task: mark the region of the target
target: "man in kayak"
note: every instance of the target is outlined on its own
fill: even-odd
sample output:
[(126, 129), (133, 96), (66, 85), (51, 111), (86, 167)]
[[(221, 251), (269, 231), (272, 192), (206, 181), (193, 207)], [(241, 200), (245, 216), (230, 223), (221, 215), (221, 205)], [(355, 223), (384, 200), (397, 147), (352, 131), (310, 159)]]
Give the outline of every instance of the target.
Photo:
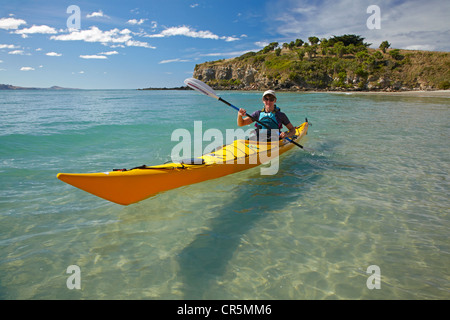
[[(285, 113), (281, 112), (279, 108), (275, 104), (277, 100), (275, 92), (276, 91), (270, 90), (263, 92), (262, 100), (264, 104), (264, 108), (262, 110), (258, 110), (252, 113), (250, 117), (245, 115), (247, 115), (246, 110), (241, 108), (238, 113), (237, 120), (238, 127), (248, 125), (254, 122), (253, 118), (266, 126), (261, 126), (258, 122), (256, 125), (256, 134), (258, 138), (263, 131), (269, 140), (272, 134), (278, 134), (280, 139), (291, 137), (295, 134), (295, 129), (289, 120)], [(290, 131), (287, 132), (280, 132), (283, 125)], [(271, 130), (276, 130), (275, 133), (272, 133)]]

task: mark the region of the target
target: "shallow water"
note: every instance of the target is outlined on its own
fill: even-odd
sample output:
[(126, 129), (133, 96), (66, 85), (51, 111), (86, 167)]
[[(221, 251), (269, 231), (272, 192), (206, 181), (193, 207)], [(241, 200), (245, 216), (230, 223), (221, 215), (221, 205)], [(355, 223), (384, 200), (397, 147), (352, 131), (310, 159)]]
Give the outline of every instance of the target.
[[(222, 178), (169, 191), (127, 207), (113, 204), (65, 184), (55, 178), (58, 172), (92, 172), (162, 163), (170, 159), (171, 150), (179, 142), (171, 140), (172, 131), (180, 127), (193, 131), (195, 121), (202, 121), (203, 130), (216, 128), (222, 131), (236, 127), (236, 111), (215, 100), (190, 91), (138, 91), (128, 90), (42, 91), (0, 91), (0, 298), (5, 299), (444, 299), (450, 299), (449, 244), (449, 173), (450, 99), (377, 95), (309, 94), (279, 93), (278, 104), (294, 124), (301, 124), (306, 116), (312, 124), (304, 144), (306, 152), (296, 148), (281, 156), (280, 171), (274, 176), (262, 176), (257, 168)], [(220, 92), (223, 98), (250, 111), (259, 108), (260, 92)], [(68, 290), (66, 269), (75, 264), (81, 269), (81, 289)], [(381, 273), (380, 289), (369, 290), (367, 267), (377, 265)]]

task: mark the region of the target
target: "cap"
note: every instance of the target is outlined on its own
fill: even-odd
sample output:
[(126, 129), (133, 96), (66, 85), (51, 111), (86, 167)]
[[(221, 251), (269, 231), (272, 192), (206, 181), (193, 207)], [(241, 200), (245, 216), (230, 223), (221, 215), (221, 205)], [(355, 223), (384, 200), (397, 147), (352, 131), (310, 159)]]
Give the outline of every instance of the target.
[(263, 93), (263, 97), (267, 95), (273, 95), (276, 99), (276, 96), (275, 91), (271, 90), (268, 90)]

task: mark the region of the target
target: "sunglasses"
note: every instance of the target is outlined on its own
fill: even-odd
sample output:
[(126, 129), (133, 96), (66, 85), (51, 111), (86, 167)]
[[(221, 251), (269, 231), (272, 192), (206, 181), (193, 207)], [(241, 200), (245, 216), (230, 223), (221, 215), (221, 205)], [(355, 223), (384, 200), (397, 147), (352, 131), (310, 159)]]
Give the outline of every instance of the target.
[(276, 98), (272, 96), (265, 96), (264, 99), (266, 101), (271, 101), (271, 102), (275, 101)]

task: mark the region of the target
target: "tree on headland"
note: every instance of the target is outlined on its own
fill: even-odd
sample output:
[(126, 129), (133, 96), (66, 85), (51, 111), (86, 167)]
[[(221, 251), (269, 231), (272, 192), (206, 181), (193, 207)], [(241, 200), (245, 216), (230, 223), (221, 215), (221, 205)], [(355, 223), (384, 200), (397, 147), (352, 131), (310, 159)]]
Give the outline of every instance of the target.
[(383, 41), (380, 45), (379, 48), (384, 52), (382, 53), (386, 53), (386, 49), (388, 49), (389, 48), (391, 44), (387, 41)]
[(317, 37), (313, 36), (314, 37), (309, 37), (308, 39), (312, 46), (313, 45), (318, 44), (320, 40)]
[(338, 42), (342, 42), (344, 46), (348, 46), (352, 44), (356, 47), (360, 46), (367, 47), (368, 47), (372, 44), (367, 43), (363, 43), (365, 39), (360, 36), (356, 35), (346, 35), (348, 34), (341, 36), (334, 36), (330, 39), (328, 41), (329, 46), (334, 46), (334, 44)]
[(294, 45), (297, 47), (301, 47), (303, 44), (304, 43), (303, 40), (299, 39), (296, 39)]
[(278, 47), (279, 43), (277, 42), (273, 42), (271, 43), (265, 47), (263, 48), (262, 53), (267, 53), (271, 51), (273, 51)]
[(334, 54), (340, 58), (342, 58), (345, 53), (346, 47), (343, 43), (344, 42), (340, 41), (335, 43), (332, 50), (333, 50)]

